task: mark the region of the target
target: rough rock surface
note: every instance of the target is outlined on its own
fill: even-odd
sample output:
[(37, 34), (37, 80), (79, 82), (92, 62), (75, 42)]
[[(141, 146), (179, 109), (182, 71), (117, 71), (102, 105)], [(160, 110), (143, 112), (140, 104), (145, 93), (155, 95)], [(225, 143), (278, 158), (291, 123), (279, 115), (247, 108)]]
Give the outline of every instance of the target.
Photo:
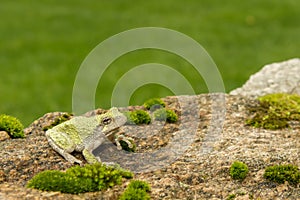
[(275, 63), (264, 66), (260, 71), (250, 77), (250, 79), (240, 88), (234, 90), (229, 93), (235, 95), (239, 94), (245, 96), (257, 97), (272, 93), (291, 93), (300, 94), (300, 59), (296, 58), (295, 59), (291, 59), (283, 62)]
[[(167, 106), (180, 114), (180, 121), (175, 124), (166, 124), (162, 126), (147, 125), (135, 126), (124, 126), (129, 130), (128, 135), (132, 136), (137, 145), (138, 153), (150, 153), (160, 149), (175, 147), (177, 151), (160, 151), (159, 158), (155, 163), (148, 162), (150, 171), (143, 171), (146, 165), (139, 160), (132, 161), (124, 159), (122, 165), (133, 169), (138, 168), (137, 164), (141, 164), (140, 173), (135, 173), (134, 179), (147, 181), (151, 186), (151, 199), (185, 199), (189, 200), (200, 199), (227, 199), (230, 195), (235, 194), (236, 200), (240, 199), (288, 199), (297, 200), (300, 196), (300, 185), (294, 186), (287, 184), (278, 184), (270, 182), (263, 178), (264, 169), (268, 166), (279, 164), (288, 164), (300, 165), (300, 122), (291, 122), (291, 129), (286, 129), (274, 131), (261, 129), (245, 126), (245, 119), (250, 116), (245, 108), (252, 105), (254, 100), (237, 95), (213, 94), (204, 94), (195, 96), (169, 97), (165, 99)], [(117, 199), (130, 182), (124, 180), (123, 184), (101, 192), (87, 193), (77, 195), (65, 194), (57, 192), (44, 192), (24, 187), (28, 180), (41, 171), (52, 169), (65, 170), (72, 166), (50, 147), (44, 134), (43, 127), (49, 125), (60, 113), (50, 113), (34, 122), (27, 130), (27, 135), (25, 139), (13, 139), (3, 138), (0, 142), (0, 199), (10, 200), (19, 199)], [(229, 174), (230, 165), (237, 160), (247, 163), (250, 172), (244, 181), (233, 181)], [(179, 152), (176, 160), (169, 160), (170, 156), (174, 156), (174, 152)], [(102, 109), (88, 114), (102, 113)], [(178, 130), (182, 130), (182, 135), (175, 134)], [(83, 159), (82, 156), (76, 154), (77, 159)], [(184, 151), (178, 147), (179, 142)]]

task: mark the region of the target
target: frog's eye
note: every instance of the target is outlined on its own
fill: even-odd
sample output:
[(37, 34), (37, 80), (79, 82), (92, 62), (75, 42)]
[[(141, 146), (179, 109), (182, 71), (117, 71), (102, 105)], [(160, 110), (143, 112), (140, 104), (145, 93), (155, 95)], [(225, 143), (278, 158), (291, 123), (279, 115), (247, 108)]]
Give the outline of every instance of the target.
[(110, 117), (106, 117), (102, 119), (102, 123), (103, 125), (107, 125), (111, 123), (112, 121), (112, 119)]

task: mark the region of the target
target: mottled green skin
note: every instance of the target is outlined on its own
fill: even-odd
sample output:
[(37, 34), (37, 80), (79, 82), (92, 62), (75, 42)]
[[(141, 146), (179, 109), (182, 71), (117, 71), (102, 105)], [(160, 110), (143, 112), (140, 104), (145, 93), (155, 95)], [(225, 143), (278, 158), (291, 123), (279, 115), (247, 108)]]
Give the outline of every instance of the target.
[[(48, 131), (47, 132), (52, 135), (51, 136), (52, 139), (63, 148), (68, 148), (70, 144), (69, 139), (71, 139), (73, 143), (77, 145), (81, 145), (86, 138), (92, 134), (94, 130), (100, 123), (101, 122), (97, 120), (96, 116), (87, 118), (88, 117), (77, 116), (79, 117), (75, 117), (70, 120), (56, 126)], [(64, 135), (60, 133), (65, 133), (69, 138), (63, 137), (65, 136)]]
[[(94, 163), (101, 160), (97, 158), (90, 152), (96, 142), (97, 146), (104, 141), (104, 137), (110, 136), (115, 133), (118, 128), (126, 123), (126, 117), (115, 108), (111, 108), (107, 113), (101, 115), (97, 115), (92, 117), (85, 117), (81, 116), (75, 117), (56, 126), (46, 131), (46, 136), (50, 145), (51, 145), (53, 149), (63, 156), (67, 160), (73, 163), (77, 163), (81, 164), (81, 162), (69, 153), (75, 151), (82, 152), (86, 160), (90, 163)], [(126, 141), (126, 138), (120, 137), (122, 140)], [(96, 128), (101, 131), (95, 131)], [(108, 137), (111, 138), (116, 138), (114, 137)]]

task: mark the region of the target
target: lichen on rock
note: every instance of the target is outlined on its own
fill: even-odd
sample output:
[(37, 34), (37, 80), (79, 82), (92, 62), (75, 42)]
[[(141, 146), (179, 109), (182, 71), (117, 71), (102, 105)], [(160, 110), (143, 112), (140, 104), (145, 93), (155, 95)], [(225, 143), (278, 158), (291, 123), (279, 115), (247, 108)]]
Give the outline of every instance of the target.
[(300, 58), (295, 58), (282, 62), (274, 63), (266, 65), (258, 72), (252, 75), (246, 83), (241, 87), (234, 90), (229, 93), (232, 95), (240, 95), (248, 97), (252, 97), (256, 98), (267, 94), (278, 93), (287, 93), (296, 94), (300, 95)]

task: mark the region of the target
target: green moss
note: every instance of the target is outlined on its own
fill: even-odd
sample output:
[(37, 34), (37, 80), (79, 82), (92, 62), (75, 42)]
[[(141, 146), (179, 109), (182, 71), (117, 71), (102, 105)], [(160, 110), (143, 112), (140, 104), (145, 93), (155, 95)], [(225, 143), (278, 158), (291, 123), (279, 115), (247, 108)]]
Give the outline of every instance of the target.
[(136, 189), (140, 189), (146, 191), (146, 192), (150, 192), (151, 188), (149, 184), (147, 182), (139, 180), (132, 180), (128, 186), (128, 188)]
[(248, 173), (248, 169), (247, 165), (241, 162), (237, 161), (236, 161), (231, 165), (230, 170), (230, 175), (233, 179), (237, 179), (242, 180), (246, 178), (244, 177), (246, 177)]
[(250, 119), (246, 120), (246, 124), (251, 125), (258, 128), (261, 127), (267, 129), (280, 129), (289, 127), (288, 121), (295, 120), (300, 121), (300, 96), (293, 94), (285, 94), (279, 93), (277, 94), (271, 94), (258, 98), (259, 103), (256, 107), (249, 108), (250, 113), (254, 113), (254, 116)]
[(235, 194), (231, 194), (225, 199), (228, 200), (232, 200), (236, 198), (236, 195)]
[(28, 182), (27, 187), (47, 191), (59, 191), (65, 193), (70, 193), (75, 194), (87, 192), (92, 192), (101, 190), (109, 188), (122, 182), (122, 177), (127, 178), (131, 178), (134, 176), (131, 172), (124, 170), (120, 168), (116, 169), (116, 168), (106, 166), (100, 163), (97, 163), (92, 165), (88, 164), (83, 167), (77, 166), (69, 168), (66, 172), (56, 171), (58, 170), (51, 170), (45, 171), (40, 173), (35, 176)]
[(134, 110), (136, 111), (126, 112), (122, 113), (127, 117), (127, 124), (138, 124), (136, 125), (143, 124), (149, 124), (151, 122), (151, 118), (148, 112), (143, 110)]
[(126, 111), (122, 112), (125, 117), (126, 115), (127, 120), (126, 124), (130, 125), (134, 125), (135, 123), (132, 121), (131, 116), (131, 111)]
[(143, 181), (138, 180), (134, 180), (130, 182), (130, 183), (124, 192), (120, 197), (119, 200), (148, 200), (150, 199), (150, 195), (147, 193), (149, 193), (151, 189), (148, 183)]
[(288, 182), (292, 185), (296, 185), (300, 183), (300, 171), (299, 171), (297, 166), (291, 165), (276, 165), (278, 166), (273, 166), (267, 167), (264, 174), (264, 178), (265, 178), (268, 180), (282, 184), (283, 183), (286, 181)]
[(166, 121), (170, 123), (174, 123), (178, 121), (178, 117), (176, 113), (172, 110), (167, 109), (163, 108), (159, 109), (153, 112), (154, 119), (160, 121)]
[(65, 172), (69, 175), (82, 178), (91, 179), (97, 184), (98, 191), (99, 190), (105, 189), (109, 187), (113, 187), (115, 185), (120, 184), (124, 175), (128, 178), (128, 173), (126, 172), (129, 172), (121, 169), (122, 168), (116, 169), (112, 167), (106, 166), (100, 163), (95, 163), (97, 164), (87, 165), (83, 166), (85, 167), (76, 166), (69, 169)]
[(72, 115), (73, 114), (67, 113), (64, 114), (56, 118), (52, 124), (48, 126), (45, 126), (43, 129), (43, 131), (46, 131), (54, 127), (55, 126), (56, 126), (70, 119)]
[(138, 190), (130, 188), (128, 189), (126, 189), (126, 190), (121, 196), (119, 199), (120, 200), (150, 200), (150, 197), (148, 193), (143, 190)]
[(155, 110), (160, 108), (165, 107), (165, 102), (159, 98), (153, 98), (151, 99), (150, 99), (145, 102), (144, 102), (143, 106), (148, 110)]
[(28, 182), (27, 187), (32, 188), (38, 189), (44, 191), (59, 191), (63, 193), (67, 193), (76, 194), (80, 193), (97, 191), (97, 186), (93, 181), (92, 179), (87, 179), (74, 176), (71, 176), (63, 172), (55, 170), (48, 170), (38, 174), (35, 176)]
[(25, 137), (23, 129), (24, 129), (24, 127), (22, 123), (16, 118), (15, 117), (3, 114), (1, 115), (0, 116), (0, 131), (6, 131), (12, 139), (13, 138), (23, 138)]

